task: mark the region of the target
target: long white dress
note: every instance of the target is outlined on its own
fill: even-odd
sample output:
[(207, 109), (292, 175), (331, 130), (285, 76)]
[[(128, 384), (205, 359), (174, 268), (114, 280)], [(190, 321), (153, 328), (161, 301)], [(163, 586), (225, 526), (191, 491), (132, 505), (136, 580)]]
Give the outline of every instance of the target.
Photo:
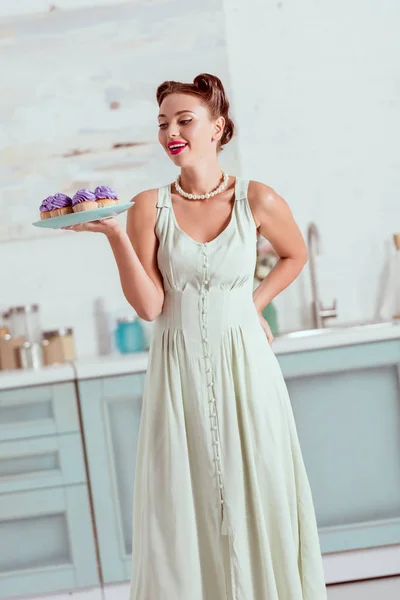
[(256, 251), (256, 228), (247, 197), (248, 181), (236, 179), (233, 215), (225, 230), (210, 243), (199, 243), (187, 235), (178, 225), (173, 210), (169, 185), (160, 188), (158, 194), (156, 233), (159, 240), (158, 265), (163, 277), (165, 292), (163, 311), (154, 324), (139, 433), (134, 489), (132, 566), (130, 600), (326, 600), (326, 591), (313, 500), (300, 448), (292, 409), (280, 367), (261, 326), (252, 298)]

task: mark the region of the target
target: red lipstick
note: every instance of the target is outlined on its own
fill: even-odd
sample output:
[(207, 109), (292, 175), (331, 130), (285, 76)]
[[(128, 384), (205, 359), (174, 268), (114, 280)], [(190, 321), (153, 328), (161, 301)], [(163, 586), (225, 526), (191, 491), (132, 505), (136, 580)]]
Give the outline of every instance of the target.
[(168, 144), (168, 148), (171, 154), (175, 155), (178, 154), (184, 150), (188, 144), (184, 142), (177, 140), (176, 141), (170, 142)]

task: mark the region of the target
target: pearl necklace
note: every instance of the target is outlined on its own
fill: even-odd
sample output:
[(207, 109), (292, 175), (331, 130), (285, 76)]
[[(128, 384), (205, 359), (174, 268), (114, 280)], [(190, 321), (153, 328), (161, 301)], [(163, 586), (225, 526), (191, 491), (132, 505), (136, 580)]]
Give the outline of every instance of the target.
[(224, 191), (228, 184), (228, 174), (224, 171), (222, 171), (223, 175), (223, 180), (221, 184), (212, 192), (200, 195), (192, 194), (186, 192), (180, 187), (179, 182), (180, 176), (178, 176), (175, 182), (175, 186), (177, 191), (183, 196), (190, 199), (207, 199), (216, 195)]

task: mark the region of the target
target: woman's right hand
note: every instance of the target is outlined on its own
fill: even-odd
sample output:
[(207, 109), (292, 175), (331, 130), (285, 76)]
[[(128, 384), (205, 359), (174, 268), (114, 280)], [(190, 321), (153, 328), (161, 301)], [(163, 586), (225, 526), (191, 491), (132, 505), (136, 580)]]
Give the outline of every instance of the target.
[(68, 230), (78, 232), (94, 232), (101, 233), (105, 234), (109, 238), (119, 234), (122, 231), (124, 231), (123, 227), (119, 221), (113, 217), (103, 219), (70, 226), (65, 227), (61, 229)]
[(127, 300), (137, 313), (139, 317), (147, 321), (152, 321), (161, 313), (164, 299), (164, 290), (162, 276), (158, 268), (157, 260), (158, 240), (155, 230), (157, 211), (158, 189), (141, 192), (132, 200), (134, 206), (128, 210), (126, 229), (117, 219), (112, 218), (79, 224), (63, 228), (70, 231), (103, 233), (107, 238), (117, 264), (123, 292)]

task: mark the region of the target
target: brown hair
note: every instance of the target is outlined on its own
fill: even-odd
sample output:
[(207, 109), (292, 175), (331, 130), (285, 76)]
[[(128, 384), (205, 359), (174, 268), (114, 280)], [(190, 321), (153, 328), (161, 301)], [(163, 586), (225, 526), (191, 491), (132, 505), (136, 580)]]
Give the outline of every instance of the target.
[(223, 134), (218, 144), (218, 151), (232, 139), (235, 127), (233, 122), (229, 115), (230, 104), (225, 93), (224, 87), (220, 79), (216, 76), (206, 73), (202, 73), (195, 77), (192, 83), (187, 83), (172, 81), (166, 81), (158, 86), (156, 94), (157, 101), (159, 106), (167, 96), (173, 93), (181, 93), (195, 95), (201, 98), (208, 108), (210, 113), (211, 118), (215, 119), (221, 116), (225, 117), (225, 124)]

